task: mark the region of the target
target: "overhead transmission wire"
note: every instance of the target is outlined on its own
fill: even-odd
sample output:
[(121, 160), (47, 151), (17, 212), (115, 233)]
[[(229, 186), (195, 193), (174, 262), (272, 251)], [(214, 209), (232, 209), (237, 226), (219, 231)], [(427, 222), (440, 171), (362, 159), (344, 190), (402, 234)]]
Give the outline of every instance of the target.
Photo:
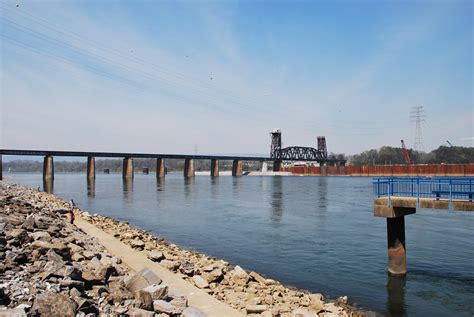
[[(55, 39), (26, 27), (23, 26), (11, 21), (7, 21), (18, 26), (12, 27), (17, 29), (34, 37), (42, 39), (50, 43), (54, 43), (55, 42), (64, 47), (76, 49), (82, 55), (90, 57), (91, 56), (109, 63), (117, 63), (107, 58), (90, 52), (82, 49), (74, 45)], [(191, 99), (179, 96), (174, 93), (169, 91), (165, 91), (161, 90), (162, 92), (173, 96), (178, 98), (191, 104), (199, 103), (205, 106), (208, 104), (223, 111), (228, 111), (230, 110), (214, 103), (205, 102), (199, 101), (194, 101)], [(124, 64), (118, 63), (121, 67), (126, 69), (131, 72), (139, 72), (146, 77), (152, 80), (156, 80), (154, 76), (145, 72), (135, 70)], [(108, 79), (114, 79), (110, 76), (122, 77), (122, 82), (126, 81), (129, 84), (133, 82), (133, 86), (136, 88), (145, 88), (138, 86), (140, 85), (119, 75), (116, 75), (109, 73)], [(79, 64), (84, 65), (78, 62), (68, 59), (69, 62), (73, 62), (75, 64)], [(144, 89), (148, 92), (152, 92), (151, 88)], [(32, 47), (32, 46), (21, 42), (22, 44), (27, 46)], [(197, 93), (204, 97), (208, 97), (201, 94), (203, 93), (198, 92)], [(20, 43), (19, 41), (15, 41), (16, 43)], [(173, 85), (169, 88), (173, 89)], [(97, 71), (99, 69), (93, 68)], [(59, 57), (56, 54), (55, 57)], [(12, 38), (9, 39), (13, 40)]]
[[(50, 58), (54, 60), (61, 63), (70, 65), (81, 68), (85, 70), (114, 81), (117, 81), (143, 91), (147, 93), (153, 94), (162, 95), (162, 93), (158, 92), (154, 89), (147, 88), (140, 85), (121, 76), (106, 72), (97, 68), (79, 63), (77, 61), (71, 60), (59, 55), (49, 52), (44, 51), (37, 48), (24, 43), (3, 34), (0, 34), (0, 36), (11, 42), (13, 44), (31, 52)], [(194, 105), (199, 102), (186, 97), (180, 96), (173, 96), (184, 102)], [(205, 105), (212, 105), (217, 108), (215, 109), (224, 113), (229, 110), (213, 104), (206, 103)]]
[[(37, 23), (56, 32), (60, 33), (67, 36), (71, 35), (79, 39), (79, 40), (88, 42), (94, 44), (91, 46), (94, 46), (100, 50), (108, 51), (116, 55), (129, 60), (134, 60), (135, 63), (142, 62), (138, 64), (148, 67), (152, 65), (156, 67), (162, 71), (170, 74), (177, 77), (173, 72), (166, 69), (162, 67), (145, 60), (140, 59), (134, 56), (125, 55), (125, 54), (118, 50), (105, 47), (101, 46), (100, 47), (101, 43), (87, 38), (75, 32), (68, 30), (64, 30), (63, 26), (58, 26), (50, 22), (28, 13), (27, 12), (14, 10), (13, 8), (7, 7), (6, 8), (13, 12), (17, 13), (21, 15), (26, 19), (32, 22)], [(212, 89), (217, 89), (202, 81), (200, 82), (207, 85), (206, 86)], [(33, 18), (34, 19), (28, 18), (28, 16)], [(182, 74), (181, 77), (185, 77)]]
[[(101, 60), (107, 63), (114, 63), (127, 70), (132, 73), (137, 71), (133, 69), (128, 66), (121, 63), (117, 63), (105, 57), (87, 51), (76, 46), (53, 38), (41, 33), (35, 31), (31, 29), (11, 21), (6, 20), (10, 23), (14, 24), (13, 28), (21, 32), (28, 34), (32, 36), (43, 40), (50, 43), (55, 44), (67, 49), (74, 49), (82, 55), (87, 57), (91, 57), (94, 59)], [(150, 79), (154, 80), (155, 78), (151, 75), (145, 72), (141, 72), (144, 76)], [(7, 19), (0, 18), (1, 19), (5, 20)]]
[[(255, 111), (257, 107), (248, 107), (250, 105), (229, 99), (235, 97), (231, 95), (225, 95), (234, 92), (224, 89), (209, 85), (207, 82), (197, 79), (175, 72), (169, 70), (163, 67), (158, 65), (134, 56), (127, 55), (115, 49), (113, 49), (102, 46), (96, 41), (87, 38), (70, 30), (66, 30), (62, 27), (60, 29), (52, 23), (23, 11), (15, 10), (9, 7), (4, 7), (7, 9), (20, 15), (25, 19), (31, 22), (36, 23), (53, 31), (69, 37), (74, 37), (79, 40), (91, 43), (93, 48), (103, 51), (109, 52), (116, 56), (148, 68), (152, 67), (160, 71), (168, 74), (178, 79), (187, 81), (186, 83), (196, 86), (197, 85), (191, 81), (196, 81), (204, 88), (209, 89), (216, 95), (227, 99), (227, 101), (250, 109)], [(161, 81), (168, 81), (174, 84), (178, 84), (163, 77)]]

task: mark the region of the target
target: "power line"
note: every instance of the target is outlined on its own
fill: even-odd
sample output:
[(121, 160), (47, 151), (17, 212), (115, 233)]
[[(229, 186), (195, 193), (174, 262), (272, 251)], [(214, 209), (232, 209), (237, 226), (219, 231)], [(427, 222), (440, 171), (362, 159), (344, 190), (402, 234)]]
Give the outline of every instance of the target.
[[(116, 67), (116, 65), (132, 73), (138, 73), (142, 76), (151, 81), (160, 80), (151, 74), (120, 63), (118, 63), (110, 59), (85, 50), (79, 47), (54, 38), (13, 22), (3, 18), (1, 19), (11, 24), (10, 27), (27, 34), (33, 37), (57, 46), (68, 49), (77, 53), (77, 52), (86, 57), (102, 61)], [(205, 102), (207, 103), (200, 103), (205, 106), (210, 105), (214, 106), (214, 108), (218, 108), (232, 112), (234, 112), (235, 108), (228, 109), (218, 105), (215, 103), (220, 101), (214, 100), (214, 103)], [(199, 91), (194, 91), (191, 89), (187, 89), (187, 94), (194, 93), (194, 97), (198, 96), (210, 98)], [(173, 83), (167, 83), (166, 80), (163, 84), (172, 90), (176, 90), (176, 87), (173, 87)], [(131, 83), (133, 81), (119, 75), (109, 74), (119, 77)], [(33, 46), (26, 44), (10, 38), (10, 40), (26, 45), (31, 48), (33, 48)], [(80, 64), (84, 66), (84, 64), (70, 59), (67, 60), (76, 64)], [(239, 110), (255, 110), (252, 108), (242, 109), (242, 106)], [(167, 92), (160, 89), (161, 93), (167, 93)], [(194, 106), (197, 103), (192, 103), (192, 99), (189, 99)], [(173, 94), (174, 98), (179, 96)], [(210, 96), (211, 100), (216, 98)], [(57, 54), (53, 54), (57, 57), (59, 57)], [(44, 52), (44, 48), (40, 49)], [(90, 70), (90, 66), (86, 68)], [(143, 83), (139, 84), (143, 86)], [(186, 97), (180, 97), (181, 99)], [(64, 57), (60, 57), (61, 58), (65, 59)]]
[(414, 144), (413, 148), (417, 151), (423, 151), (424, 153), (424, 147), (422, 133), (422, 122), (425, 122), (426, 117), (425, 112), (423, 106), (415, 106), (417, 107), (412, 107), (410, 113), (410, 121), (415, 123), (415, 131)]
[[(12, 8), (3, 6), (4, 9), (7, 9), (21, 16), (26, 20), (40, 25), (48, 29), (53, 31), (57, 34), (61, 34), (65, 36), (69, 39), (74, 38), (79, 40), (82, 42), (88, 42), (94, 48), (100, 51), (107, 52), (116, 56), (144, 67), (147, 69), (153, 68), (162, 73), (165, 73), (181, 81), (187, 81), (186, 83), (194, 86), (194, 89), (200, 89), (196, 92), (202, 95), (212, 93), (217, 96), (223, 98), (226, 102), (234, 104), (248, 109), (254, 111), (259, 108), (254, 105), (250, 105), (232, 99), (241, 97), (230, 95), (231, 91), (213, 86), (206, 82), (169, 70), (164, 67), (139, 58), (138, 57), (125, 54), (121, 51), (103, 46), (99, 43), (74, 32), (66, 30), (63, 26), (58, 26), (45, 20), (23, 11), (16, 10)], [(169, 80), (168, 78), (158, 77), (159, 80), (168, 82), (168, 85), (172, 85), (181, 84), (178, 82)], [(77, 46), (55, 39), (52, 40), (63, 42), (61, 43), (78, 48)], [(134, 70), (143, 74), (145, 72), (134, 69)], [(201, 89), (205, 89), (212, 90), (207, 92), (201, 90)], [(88, 52), (90, 54), (97, 56), (97, 54)], [(31, 29), (29, 30), (37, 33), (39, 33)], [(102, 60), (107, 58), (101, 56)], [(147, 76), (151, 76), (149, 72)], [(26, 28), (26, 27), (20, 25), (21, 27)], [(156, 76), (151, 75), (156, 79)]]
[[(78, 62), (50, 52), (45, 51), (16, 40), (1, 33), (0, 36), (11, 42), (15, 45), (29, 51), (49, 58), (61, 63), (71, 65), (75, 67), (81, 68), (92, 73), (103, 77), (132, 87), (147, 93), (154, 94), (163, 95), (163, 91), (146, 87), (119, 75), (112, 74), (89, 65), (82, 64)], [(194, 100), (190, 99), (186, 97), (174, 95), (173, 97), (177, 98), (186, 103), (193, 105), (200, 104)], [(210, 103), (202, 104), (202, 105), (207, 106), (213, 106), (213, 110), (217, 110), (223, 112), (229, 111), (228, 109), (224, 109), (218, 105)]]

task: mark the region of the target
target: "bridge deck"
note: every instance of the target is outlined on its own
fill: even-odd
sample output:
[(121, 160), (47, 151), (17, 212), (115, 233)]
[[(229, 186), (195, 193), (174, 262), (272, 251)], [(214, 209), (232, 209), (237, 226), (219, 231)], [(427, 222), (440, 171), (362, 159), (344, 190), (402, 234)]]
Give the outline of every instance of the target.
[(274, 161), (274, 158), (255, 156), (236, 156), (214, 155), (198, 155), (176, 154), (139, 153), (122, 152), (124, 153), (116, 152), (93, 152), (71, 151), (36, 150), (26, 150), (4, 149), (0, 149), (0, 155), (36, 156), (52, 156), (75, 157), (95, 157), (118, 158), (132, 157), (133, 158), (154, 158), (177, 159), (194, 159), (198, 160), (201, 159), (205, 160), (209, 159), (226, 160), (258, 161)]

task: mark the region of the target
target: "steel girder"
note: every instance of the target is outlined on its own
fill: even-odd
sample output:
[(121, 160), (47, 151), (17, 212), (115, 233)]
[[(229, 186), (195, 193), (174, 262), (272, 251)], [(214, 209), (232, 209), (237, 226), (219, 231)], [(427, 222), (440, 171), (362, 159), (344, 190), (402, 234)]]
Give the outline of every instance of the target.
[(308, 147), (293, 146), (291, 147), (287, 147), (273, 153), (272, 157), (280, 159), (282, 161), (312, 161), (323, 162), (327, 161), (327, 153), (323, 151), (320, 151), (314, 148)]

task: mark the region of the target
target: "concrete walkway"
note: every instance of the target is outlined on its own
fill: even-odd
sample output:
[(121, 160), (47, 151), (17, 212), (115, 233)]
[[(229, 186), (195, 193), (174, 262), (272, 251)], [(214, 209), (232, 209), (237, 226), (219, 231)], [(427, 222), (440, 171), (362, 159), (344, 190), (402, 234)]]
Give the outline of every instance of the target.
[(87, 234), (98, 239), (101, 244), (109, 251), (111, 255), (121, 258), (123, 262), (133, 270), (138, 271), (146, 267), (151, 270), (161, 278), (164, 284), (168, 285), (169, 288), (183, 293), (188, 299), (189, 306), (194, 307), (206, 313), (209, 317), (213, 316), (220, 317), (224, 316), (229, 317), (245, 316), (242, 313), (219, 301), (204, 291), (196, 287), (190, 283), (184, 280), (177, 274), (171, 272), (157, 263), (148, 259), (145, 253), (133, 249), (116, 238), (84, 220), (78, 215), (76, 218), (75, 224)]

